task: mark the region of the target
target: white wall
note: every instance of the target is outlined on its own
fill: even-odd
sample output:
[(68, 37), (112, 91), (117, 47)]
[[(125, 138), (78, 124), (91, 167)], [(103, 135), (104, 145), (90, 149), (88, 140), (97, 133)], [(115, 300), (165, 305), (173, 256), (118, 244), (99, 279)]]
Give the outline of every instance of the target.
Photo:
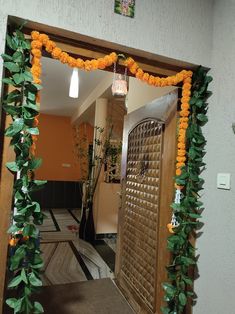
[[(203, 221), (205, 222), (204, 233), (198, 242), (199, 253), (201, 254), (199, 262), (200, 279), (196, 280), (195, 287), (199, 298), (193, 314), (231, 314), (235, 312), (234, 308), (235, 274), (234, 268), (235, 262), (235, 166), (235, 137), (231, 129), (231, 123), (235, 122), (234, 97), (233, 93), (235, 82), (235, 0), (216, 0), (218, 1), (207, 0), (136, 0), (136, 17), (132, 19), (113, 14), (113, 0), (63, 0), (29, 0), (7, 1), (0, 0), (0, 52), (4, 51), (4, 37), (7, 19), (7, 15), (13, 15), (98, 38), (165, 56), (211, 67), (214, 78), (213, 88), (214, 96), (210, 99), (209, 122), (205, 130), (208, 141), (206, 158), (207, 168), (205, 175), (206, 181), (203, 200), (204, 200), (206, 209), (203, 214)], [(230, 172), (232, 176), (232, 186), (231, 191), (216, 190), (216, 172)], [(213, 41), (213, 56), (212, 53), (212, 39)]]
[[(209, 122), (205, 129), (205, 134), (208, 141), (207, 146), (207, 154), (205, 158), (207, 165), (207, 169), (204, 175), (206, 181), (203, 199), (205, 205), (205, 209), (203, 213), (203, 221), (205, 222), (204, 233), (198, 241), (199, 255), (200, 253), (199, 266), (200, 277), (195, 283), (195, 288), (198, 295), (198, 301), (193, 314), (230, 314), (235, 313), (234, 303), (235, 289), (235, 173), (235, 136), (231, 128), (232, 122), (235, 122), (235, 99), (234, 95), (235, 77), (235, 0), (229, 0), (223, 1), (215, 0), (214, 23), (212, 66), (211, 74), (215, 80), (211, 86), (213, 90), (213, 96), (210, 100), (209, 115)], [(219, 190), (216, 187), (216, 176), (218, 172), (225, 172), (231, 173), (231, 191)]]
[(160, 97), (176, 89), (176, 87), (156, 87), (148, 85), (137, 79), (130, 76), (129, 81), (129, 89), (127, 97), (127, 112), (129, 113), (149, 103), (155, 99)]
[(197, 64), (210, 65), (211, 34), (212, 28), (212, 0), (179, 0), (175, 1), (169, 0), (136, 0), (136, 15), (134, 19), (121, 16), (113, 13), (114, 0), (66, 0), (62, 1), (58, 0), (0, 0), (0, 49), (4, 50), (4, 37), (7, 15), (17, 16), (34, 21), (61, 28), (113, 42), (140, 49), (157, 54)]

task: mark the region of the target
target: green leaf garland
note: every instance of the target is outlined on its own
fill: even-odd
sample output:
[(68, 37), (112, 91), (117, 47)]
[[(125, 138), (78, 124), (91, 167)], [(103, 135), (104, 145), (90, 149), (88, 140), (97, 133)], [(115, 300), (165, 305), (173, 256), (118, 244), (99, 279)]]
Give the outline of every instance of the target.
[(32, 193), (43, 186), (47, 182), (43, 181), (32, 180), (32, 171), (41, 166), (41, 159), (35, 158), (32, 154), (30, 149), (33, 142), (32, 135), (39, 135), (38, 127), (34, 127), (34, 119), (38, 114), (39, 109), (36, 103), (36, 95), (42, 86), (33, 83), (33, 78), (30, 71), (31, 67), (30, 60), (30, 42), (26, 40), (23, 33), (18, 30), (13, 34), (7, 34), (7, 53), (3, 54), (4, 66), (7, 70), (7, 77), (3, 79), (3, 83), (16, 88), (4, 97), (3, 104), (3, 108), (7, 114), (11, 116), (12, 122), (5, 132), (6, 136), (11, 137), (11, 145), (13, 148), (16, 156), (15, 161), (9, 162), (5, 165), (12, 173), (17, 173), (17, 177), (14, 184), (14, 206), (16, 210), (11, 227), (8, 232), (11, 234), (9, 268), (11, 272), (10, 280), (8, 287), (16, 290), (16, 297), (7, 299), (6, 302), (10, 308), (14, 309), (14, 313), (43, 313), (43, 309), (40, 303), (31, 301), (32, 294), (42, 285), (40, 274), (43, 264), (39, 247), (39, 231), (35, 225), (42, 224), (44, 216), (40, 209), (40, 205), (32, 200)]
[(167, 266), (168, 276), (170, 282), (162, 284), (165, 291), (165, 295), (164, 299), (168, 305), (161, 309), (163, 314), (180, 314), (184, 312), (187, 303), (191, 304), (196, 298), (193, 292), (193, 279), (192, 272), (197, 262), (197, 258), (195, 252), (194, 241), (194, 237), (201, 224), (198, 220), (201, 216), (203, 208), (203, 204), (198, 200), (200, 196), (200, 192), (203, 188), (204, 181), (200, 176), (205, 165), (202, 158), (205, 154), (205, 147), (206, 141), (202, 132), (202, 128), (208, 120), (207, 115), (207, 100), (211, 93), (207, 91), (208, 85), (212, 80), (211, 76), (208, 76), (205, 70), (201, 67), (193, 74), (192, 87), (192, 93), (190, 103), (190, 109), (189, 124), (186, 135), (187, 159), (186, 166), (182, 168), (182, 174), (176, 177), (176, 183), (184, 186), (181, 197), (181, 204), (172, 203), (172, 209), (180, 226), (174, 228), (174, 233), (168, 237), (168, 250), (172, 253), (171, 264)]

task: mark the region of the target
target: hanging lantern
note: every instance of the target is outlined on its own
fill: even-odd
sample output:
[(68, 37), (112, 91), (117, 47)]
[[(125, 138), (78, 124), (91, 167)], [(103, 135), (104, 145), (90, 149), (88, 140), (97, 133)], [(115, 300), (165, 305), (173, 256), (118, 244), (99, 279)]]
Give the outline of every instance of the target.
[(127, 94), (127, 68), (125, 68), (125, 73), (123, 74), (116, 73), (116, 63), (114, 63), (114, 73), (112, 87), (112, 92), (113, 96), (126, 96)]

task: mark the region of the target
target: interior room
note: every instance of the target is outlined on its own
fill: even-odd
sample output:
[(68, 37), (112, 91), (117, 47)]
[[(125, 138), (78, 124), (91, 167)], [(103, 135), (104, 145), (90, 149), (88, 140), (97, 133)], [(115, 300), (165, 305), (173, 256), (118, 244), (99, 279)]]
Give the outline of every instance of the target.
[[(94, 279), (107, 278), (114, 278), (116, 245), (118, 225), (118, 212), (120, 205), (120, 197), (121, 157), (124, 117), (129, 113), (176, 89), (171, 87), (162, 89), (143, 85), (132, 77), (126, 77), (128, 92), (125, 96), (113, 95), (112, 88), (116, 73), (104, 71), (97, 71), (90, 74), (79, 70), (79, 91), (78, 98), (71, 98), (69, 94), (73, 70), (50, 58), (42, 57), (42, 78), (45, 86), (40, 93), (40, 136), (37, 141), (37, 156), (43, 159), (42, 166), (35, 171), (35, 179), (48, 181), (46, 187), (35, 193), (34, 198), (41, 204), (45, 217), (43, 225), (39, 226), (42, 252), (44, 260), (43, 285), (48, 286), (71, 283)], [(112, 156), (108, 155), (102, 165), (94, 198), (94, 221), (95, 235), (94, 242), (80, 236), (79, 231), (82, 216), (84, 186), (88, 180), (89, 161), (89, 148), (97, 140), (104, 142), (109, 140)], [(98, 147), (94, 154), (103, 154), (103, 148)], [(104, 129), (105, 137), (96, 127)]]

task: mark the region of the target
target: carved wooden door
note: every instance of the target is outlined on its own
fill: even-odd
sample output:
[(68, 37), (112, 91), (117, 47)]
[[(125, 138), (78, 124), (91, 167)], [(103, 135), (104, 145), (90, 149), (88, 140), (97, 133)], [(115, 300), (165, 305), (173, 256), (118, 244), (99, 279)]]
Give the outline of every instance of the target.
[(169, 253), (166, 247), (167, 230), (166, 225), (170, 220), (170, 205), (173, 195), (173, 183), (176, 139), (176, 125), (177, 93), (173, 92), (129, 114), (125, 117), (122, 159), (122, 202), (119, 213), (118, 242), (116, 265), (116, 278), (117, 284), (137, 313), (159, 313), (163, 294), (161, 287), (161, 283), (166, 280), (166, 274), (165, 267), (169, 260)]

